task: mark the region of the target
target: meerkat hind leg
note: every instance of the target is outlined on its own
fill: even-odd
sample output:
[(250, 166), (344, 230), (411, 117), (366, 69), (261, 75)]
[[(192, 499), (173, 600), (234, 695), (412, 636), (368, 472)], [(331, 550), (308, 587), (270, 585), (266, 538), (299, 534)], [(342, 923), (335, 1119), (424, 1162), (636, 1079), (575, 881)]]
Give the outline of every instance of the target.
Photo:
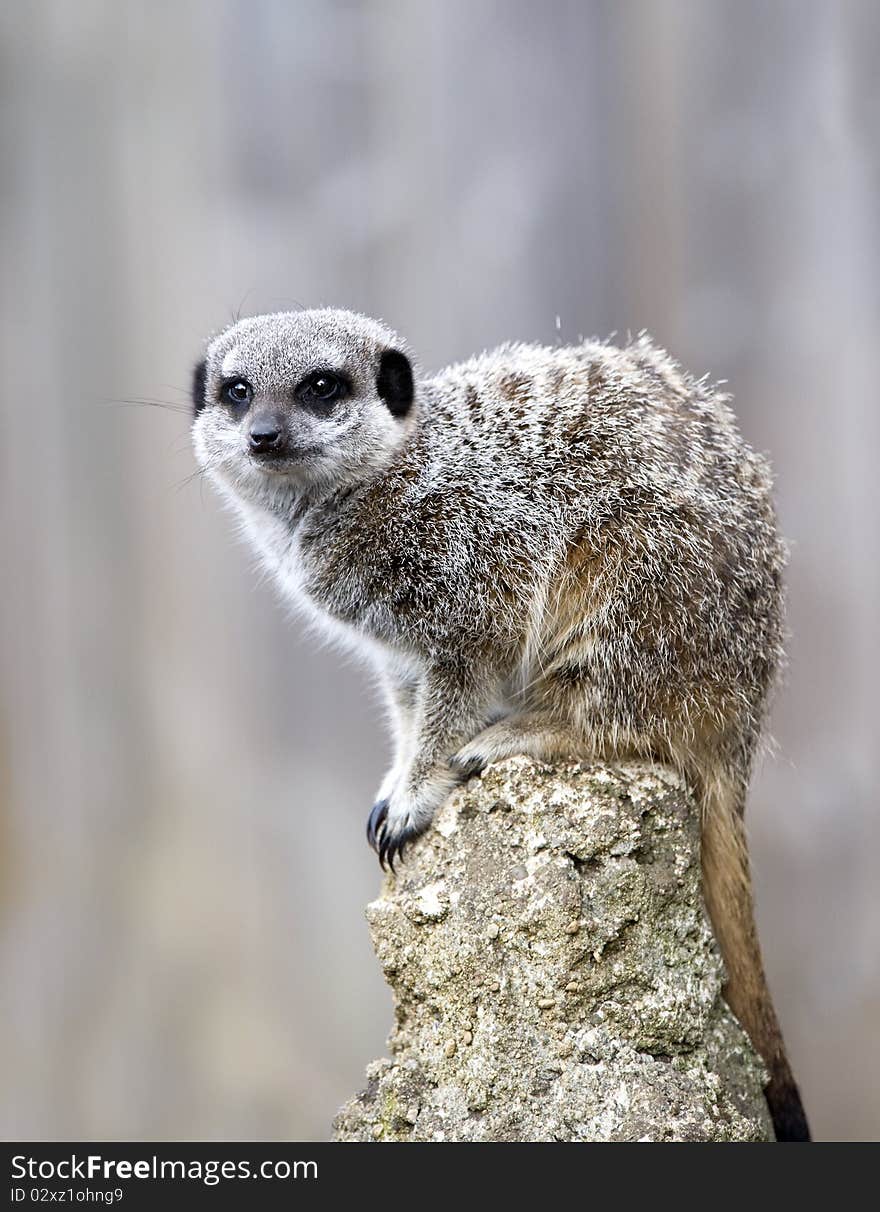
[(543, 761), (588, 757), (586, 744), (579, 739), (573, 730), (562, 725), (554, 718), (542, 712), (528, 712), (509, 716), (487, 727), (452, 756), (451, 765), (466, 778), (481, 772), (489, 764), (511, 756), (524, 755)]

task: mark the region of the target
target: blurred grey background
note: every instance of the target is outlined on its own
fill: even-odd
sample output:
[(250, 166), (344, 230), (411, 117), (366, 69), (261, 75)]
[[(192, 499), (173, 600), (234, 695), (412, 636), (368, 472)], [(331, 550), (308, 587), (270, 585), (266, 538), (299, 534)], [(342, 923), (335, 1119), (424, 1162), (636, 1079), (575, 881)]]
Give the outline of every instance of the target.
[[(758, 774), (750, 811), (761, 926), (772, 985), (817, 1136), (866, 1140), (880, 1135), (880, 820), (878, 816), (878, 331), (880, 327), (880, 7), (871, 0), (440, 2), (6, 0), (0, 11), (0, 355), (2, 359), (0, 722), (1, 1135), (16, 1138), (325, 1138), (335, 1107), (361, 1085), (364, 1062), (382, 1053), (391, 1010), (361, 912), (380, 882), (362, 827), (387, 755), (383, 726), (370, 685), (334, 653), (316, 651), (290, 622), (195, 471), (188, 440), (187, 385), (204, 337), (237, 313), (330, 303), (377, 313), (404, 333), (428, 369), (508, 338), (562, 339), (647, 327), (694, 371), (730, 380), (746, 436), (775, 460), (782, 523), (793, 544), (790, 584), (791, 670), (772, 719), (778, 750)], [(172, 402), (183, 412), (113, 403), (134, 396)]]

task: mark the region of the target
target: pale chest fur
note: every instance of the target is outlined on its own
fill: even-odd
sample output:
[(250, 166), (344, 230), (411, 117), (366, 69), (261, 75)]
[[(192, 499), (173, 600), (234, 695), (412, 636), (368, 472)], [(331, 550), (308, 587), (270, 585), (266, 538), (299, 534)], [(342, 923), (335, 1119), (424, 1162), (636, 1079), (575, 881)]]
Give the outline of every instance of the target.
[(263, 507), (232, 498), (245, 534), (285, 599), (324, 641), (338, 646), (378, 668), (392, 670), (402, 675), (416, 675), (421, 665), (412, 646), (394, 636), (392, 628), (377, 619), (377, 604), (365, 596), (359, 583), (358, 567), (352, 566), (336, 579), (335, 591), (328, 582), (326, 552), (322, 553), (307, 525), (281, 517)]

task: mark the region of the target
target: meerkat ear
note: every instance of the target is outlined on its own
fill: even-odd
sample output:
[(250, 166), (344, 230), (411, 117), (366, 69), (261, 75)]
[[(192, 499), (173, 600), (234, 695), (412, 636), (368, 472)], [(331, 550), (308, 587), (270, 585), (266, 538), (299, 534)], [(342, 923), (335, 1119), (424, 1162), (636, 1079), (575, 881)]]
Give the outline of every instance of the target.
[(412, 367), (406, 355), (396, 349), (387, 349), (381, 354), (376, 382), (377, 391), (393, 416), (402, 417), (406, 415), (412, 404), (414, 396), (414, 385)]
[(193, 414), (196, 418), (205, 406), (206, 370), (207, 372), (206, 359), (202, 358), (193, 369), (191, 389), (193, 409)]

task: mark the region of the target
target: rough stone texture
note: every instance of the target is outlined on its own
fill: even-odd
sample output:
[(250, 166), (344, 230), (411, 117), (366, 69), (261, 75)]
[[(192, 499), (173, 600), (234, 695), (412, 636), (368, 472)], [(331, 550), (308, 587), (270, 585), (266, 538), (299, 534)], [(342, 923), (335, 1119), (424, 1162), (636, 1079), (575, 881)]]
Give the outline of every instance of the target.
[(455, 794), (367, 910), (374, 946), (396, 999), (396, 1023), (389, 1041), (392, 1057), (368, 1065), (366, 1089), (342, 1108), (334, 1124), (337, 1141), (696, 1141), (773, 1140), (762, 1090), (765, 1072), (720, 995), (722, 964), (701, 902), (697, 808), (673, 773), (645, 765), (549, 767), (516, 757), (490, 768)]

